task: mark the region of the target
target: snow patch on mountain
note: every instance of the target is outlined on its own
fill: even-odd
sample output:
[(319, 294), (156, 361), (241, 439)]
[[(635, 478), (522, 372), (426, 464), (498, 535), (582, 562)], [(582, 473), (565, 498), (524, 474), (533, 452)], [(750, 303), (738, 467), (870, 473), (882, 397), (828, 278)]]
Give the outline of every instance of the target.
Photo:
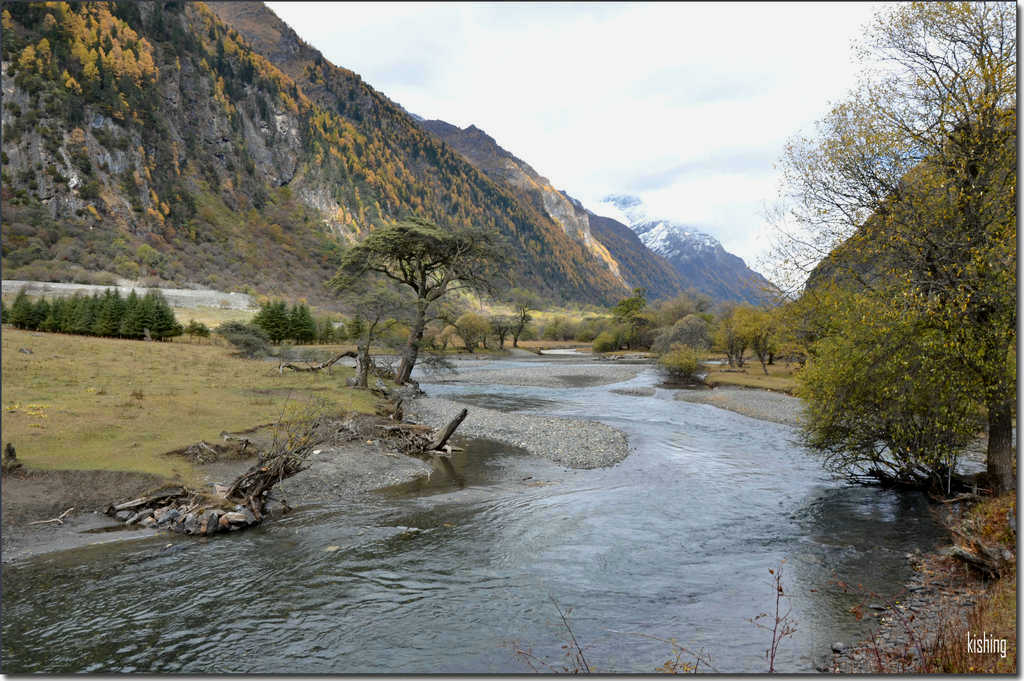
[(711, 235), (680, 222), (657, 218), (651, 218), (642, 200), (637, 197), (629, 195), (608, 195), (602, 201), (601, 209), (607, 212), (615, 212), (622, 216), (624, 222), (640, 237), (642, 242), (652, 251), (669, 259), (689, 259), (712, 254), (724, 250), (719, 241)]

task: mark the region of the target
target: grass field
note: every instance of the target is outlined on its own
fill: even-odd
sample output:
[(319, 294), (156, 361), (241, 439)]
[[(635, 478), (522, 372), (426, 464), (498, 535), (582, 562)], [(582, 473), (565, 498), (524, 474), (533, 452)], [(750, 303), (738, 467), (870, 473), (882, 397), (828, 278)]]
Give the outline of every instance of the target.
[(183, 325), (187, 325), (190, 320), (201, 322), (212, 330), (222, 323), (229, 321), (249, 322), (255, 315), (257, 310), (238, 310), (215, 307), (180, 308), (176, 306), (173, 310), (177, 320)]
[(193, 471), (181, 458), (162, 455), (202, 439), (217, 440), (222, 431), (238, 431), (277, 420), (286, 403), (320, 397), (333, 408), (372, 412), (376, 401), (372, 394), (343, 385), (353, 370), (338, 366), (332, 374), (285, 372), (279, 375), (276, 363), (232, 358), (229, 349), (215, 344), (159, 343), (20, 331), (6, 326), (2, 330), (2, 439), (15, 445), (18, 457), (27, 467), (44, 469), (107, 470), (144, 472), (189, 481)]
[(708, 376), (705, 381), (709, 386), (729, 385), (765, 389), (792, 394), (797, 385), (795, 375), (798, 365), (778, 362), (767, 367), (769, 374), (765, 374), (760, 364), (755, 358), (752, 362), (749, 358), (742, 369), (731, 369), (727, 365), (706, 365), (709, 370)]

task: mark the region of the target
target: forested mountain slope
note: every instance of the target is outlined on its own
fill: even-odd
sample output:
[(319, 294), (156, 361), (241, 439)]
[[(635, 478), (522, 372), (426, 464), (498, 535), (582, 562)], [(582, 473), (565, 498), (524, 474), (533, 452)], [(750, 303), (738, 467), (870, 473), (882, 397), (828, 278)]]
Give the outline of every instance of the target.
[(515, 253), (515, 282), (563, 300), (610, 303), (628, 288), (603, 261), (536, 207), (524, 203), (415, 124), (407, 114), (352, 73), (327, 62), (262, 5), (245, 3), (209, 7), (201, 3), (7, 3), (3, 10), (3, 261), (5, 278), (86, 278), (89, 273), (236, 288), (319, 299), (327, 295), (321, 284), (335, 269), (340, 244), (359, 236), (378, 221), (418, 214), (450, 226), (478, 225), (504, 235)]

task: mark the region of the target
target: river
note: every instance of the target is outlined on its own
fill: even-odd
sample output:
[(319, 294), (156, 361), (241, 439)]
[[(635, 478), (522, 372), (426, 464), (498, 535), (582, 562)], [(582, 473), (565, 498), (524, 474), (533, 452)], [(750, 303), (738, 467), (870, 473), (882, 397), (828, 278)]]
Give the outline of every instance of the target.
[[(427, 394), (495, 408), (598, 420), (626, 432), (633, 453), (616, 467), (592, 470), (569, 470), (492, 440), (466, 440), (452, 477), (440, 469), (427, 483), (386, 490), (337, 504), (303, 508), (256, 530), (203, 540), (163, 536), (50, 554), (5, 567), (3, 578), (3, 666), (6, 673), (42, 672), (333, 673), (514, 673), (531, 671), (520, 649), (557, 668), (566, 662), (562, 645), (569, 639), (555, 606), (563, 608), (591, 666), (602, 672), (650, 672), (673, 656), (667, 638), (706, 653), (716, 671), (764, 673), (771, 635), (749, 621), (776, 605), (771, 570), (783, 566), (784, 603), (798, 631), (779, 645), (777, 670), (812, 673), (834, 641), (853, 642), (867, 627), (848, 611), (860, 599), (841, 592), (835, 579), (879, 592), (869, 603), (897, 593), (909, 574), (905, 553), (934, 546), (942, 535), (921, 495), (846, 486), (827, 477), (816, 458), (795, 444), (793, 429), (707, 406), (673, 400), (673, 391), (657, 388), (652, 396), (615, 394), (611, 389), (656, 387), (657, 373), (646, 367), (635, 379), (614, 385), (568, 388), (425, 383)], [(557, 372), (558, 358), (547, 363), (503, 361), (489, 365)]]

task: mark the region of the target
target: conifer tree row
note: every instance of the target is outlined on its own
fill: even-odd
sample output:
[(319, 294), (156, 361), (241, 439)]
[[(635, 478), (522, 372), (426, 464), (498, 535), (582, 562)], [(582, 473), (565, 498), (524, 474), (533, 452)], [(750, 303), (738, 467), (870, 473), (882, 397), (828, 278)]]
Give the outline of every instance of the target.
[[(274, 300), (262, 304), (260, 310), (253, 320), (253, 324), (262, 329), (273, 343), (278, 344), (285, 340), (291, 340), (298, 344), (312, 343), (320, 338), (321, 334), (316, 323), (307, 305), (303, 303), (293, 304), (290, 309), (284, 300)], [(333, 327), (329, 322), (318, 326), (330, 328), (330, 335), (333, 335)]]
[(176, 319), (172, 309), (160, 291), (151, 290), (140, 296), (133, 290), (124, 299), (117, 289), (107, 289), (103, 294), (95, 293), (91, 296), (76, 294), (70, 298), (57, 298), (49, 302), (44, 296), (32, 303), (24, 289), (19, 292), (10, 308), (5, 311), (3, 321), (21, 329), (40, 331), (135, 339), (145, 338), (147, 333), (152, 340), (163, 340), (183, 334), (183, 327)]

